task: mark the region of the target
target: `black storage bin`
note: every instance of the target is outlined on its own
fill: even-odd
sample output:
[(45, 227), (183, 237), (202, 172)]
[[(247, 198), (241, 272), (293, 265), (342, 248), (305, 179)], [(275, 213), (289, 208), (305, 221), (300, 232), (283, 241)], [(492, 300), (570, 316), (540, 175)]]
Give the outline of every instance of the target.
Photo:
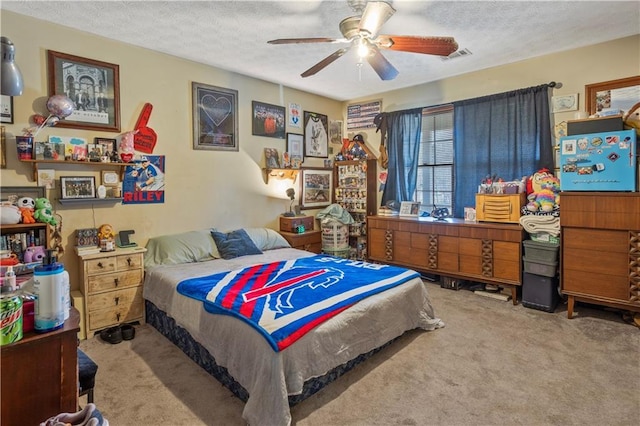
[(557, 289), (558, 285), (558, 281), (557, 277), (550, 277), (523, 272), (522, 297), (522, 304), (526, 307), (549, 312), (554, 312), (560, 299)]

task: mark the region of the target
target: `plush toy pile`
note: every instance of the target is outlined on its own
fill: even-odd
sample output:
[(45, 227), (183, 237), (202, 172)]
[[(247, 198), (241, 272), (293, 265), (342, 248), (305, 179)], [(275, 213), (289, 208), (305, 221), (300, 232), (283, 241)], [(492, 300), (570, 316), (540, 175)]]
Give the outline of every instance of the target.
[(558, 178), (551, 173), (548, 169), (544, 168), (533, 174), (527, 181), (527, 198), (528, 202), (523, 213), (552, 213), (558, 211), (560, 202), (560, 183)]

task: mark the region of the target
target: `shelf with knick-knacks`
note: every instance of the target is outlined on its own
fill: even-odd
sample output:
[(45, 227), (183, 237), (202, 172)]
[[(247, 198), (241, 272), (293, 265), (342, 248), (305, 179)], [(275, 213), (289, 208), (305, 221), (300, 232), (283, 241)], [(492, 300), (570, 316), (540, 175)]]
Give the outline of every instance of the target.
[(287, 168), (285, 169), (276, 169), (264, 168), (263, 171), (265, 172), (266, 180), (267, 185), (270, 178), (283, 179), (291, 179), (295, 184), (300, 169)]
[(37, 181), (39, 164), (47, 164), (48, 166), (61, 165), (78, 165), (95, 167), (106, 168), (120, 168), (120, 178), (123, 179), (126, 167), (132, 165), (131, 163), (111, 162), (73, 161), (75, 160), (52, 160), (30, 159), (20, 159), (21, 162), (25, 163), (29, 163), (32, 165), (34, 182)]

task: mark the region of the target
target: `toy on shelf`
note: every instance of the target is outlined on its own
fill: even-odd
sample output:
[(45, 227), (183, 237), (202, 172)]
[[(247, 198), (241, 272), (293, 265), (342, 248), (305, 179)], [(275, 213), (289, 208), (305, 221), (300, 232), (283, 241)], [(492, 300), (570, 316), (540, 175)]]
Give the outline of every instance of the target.
[(42, 197), (35, 200), (35, 208), (34, 217), (37, 222), (46, 223), (52, 226), (57, 225), (57, 221), (54, 216), (52, 206), (50, 202), (47, 198)]
[(36, 221), (34, 217), (35, 209), (35, 200), (30, 197), (22, 197), (18, 199), (18, 207), (21, 213), (21, 222), (28, 224), (35, 223)]
[(551, 173), (548, 169), (544, 168), (539, 170), (530, 177), (527, 183), (527, 197), (528, 203), (525, 208), (531, 212), (542, 212), (547, 213), (551, 212), (559, 206), (560, 180)]

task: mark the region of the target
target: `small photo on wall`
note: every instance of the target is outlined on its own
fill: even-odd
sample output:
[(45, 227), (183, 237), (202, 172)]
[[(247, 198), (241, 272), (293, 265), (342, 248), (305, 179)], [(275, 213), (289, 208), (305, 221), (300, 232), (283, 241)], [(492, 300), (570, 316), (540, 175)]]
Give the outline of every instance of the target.
[(254, 135), (285, 139), (285, 107), (263, 103), (253, 100), (252, 105), (253, 118), (252, 116), (252, 134)]
[(276, 169), (281, 168), (280, 166), (279, 155), (277, 149), (273, 148), (265, 148), (264, 151), (266, 168), (271, 169)]

